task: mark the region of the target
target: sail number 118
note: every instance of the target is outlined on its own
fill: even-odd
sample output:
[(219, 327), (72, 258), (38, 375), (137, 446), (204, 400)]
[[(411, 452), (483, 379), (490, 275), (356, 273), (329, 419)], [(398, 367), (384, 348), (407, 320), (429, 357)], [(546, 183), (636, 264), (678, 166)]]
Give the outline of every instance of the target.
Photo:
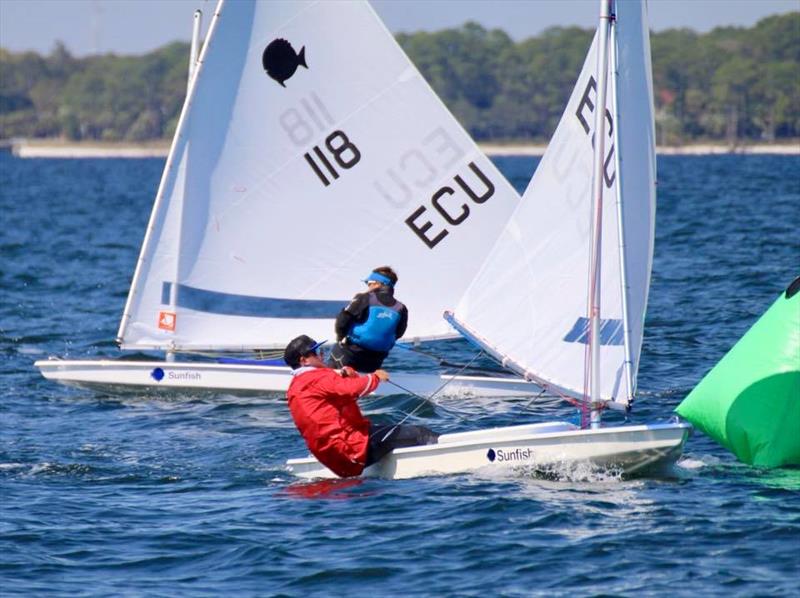
[(313, 147), (311, 152), (304, 153), (305, 159), (317, 176), (326, 187), (331, 184), (330, 176), (333, 180), (338, 179), (340, 175), (333, 161), (342, 169), (350, 169), (360, 161), (361, 153), (354, 143), (353, 144), (342, 130), (336, 130), (325, 139), (324, 149), (317, 145)]

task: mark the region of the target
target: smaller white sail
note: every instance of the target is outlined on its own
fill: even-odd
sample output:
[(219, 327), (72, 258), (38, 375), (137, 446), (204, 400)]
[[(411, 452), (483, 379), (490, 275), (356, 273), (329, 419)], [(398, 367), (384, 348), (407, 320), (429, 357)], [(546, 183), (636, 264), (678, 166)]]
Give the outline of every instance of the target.
[(406, 338), (437, 338), (453, 335), (440, 314), (462, 295), (520, 198), (445, 108), (368, 5), (362, 2), (236, 0), (219, 3), (187, 100), (157, 198), (119, 334), (123, 348), (194, 349), (240, 349), (281, 346), (302, 332), (321, 339), (333, 336), (333, 318), (363, 286), (360, 282), (374, 267), (388, 263), (400, 276), (397, 294), (411, 311)]
[[(589, 343), (588, 295), (591, 248), (593, 136), (596, 97), (597, 39), (596, 35), (561, 120), (520, 204), (482, 268), (455, 311), (455, 322), (467, 336), (475, 338), (518, 372), (572, 397), (584, 396)], [(608, 98), (601, 261), (600, 398), (626, 404), (633, 394), (651, 269), (654, 224), (655, 170), (649, 48), (643, 3), (624, 2), (617, 16), (616, 51), (609, 65), (610, 91)]]
[(654, 106), (648, 21), (645, 2), (616, 2), (616, 52), (613, 57), (616, 73), (614, 90), (617, 130), (615, 141), (618, 149), (616, 153), (617, 167), (619, 174), (618, 191), (621, 244), (626, 246), (623, 254), (624, 294), (627, 310), (628, 335), (632, 384), (631, 394), (635, 393), (638, 367), (640, 358), (654, 252), (657, 172), (656, 167)]

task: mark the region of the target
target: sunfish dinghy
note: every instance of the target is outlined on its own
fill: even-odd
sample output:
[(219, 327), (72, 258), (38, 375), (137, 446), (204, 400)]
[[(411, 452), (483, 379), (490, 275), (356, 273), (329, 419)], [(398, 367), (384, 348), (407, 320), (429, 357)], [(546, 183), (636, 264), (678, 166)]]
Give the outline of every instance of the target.
[[(505, 466), (544, 466), (576, 462), (618, 467), (627, 474), (670, 464), (678, 458), (692, 426), (678, 422), (603, 427), (600, 413), (607, 408), (629, 410), (634, 398), (653, 255), (656, 170), (652, 89), (646, 8), (644, 2), (601, 0), (601, 22), (568, 105), (523, 199), (471, 285), (448, 320), (465, 337), (521, 377), (581, 407), (581, 426), (562, 421), (442, 435), (437, 445), (397, 449), (363, 474), (400, 478)], [(289, 460), (291, 470), (301, 477), (329, 477), (334, 475), (312, 458)]]

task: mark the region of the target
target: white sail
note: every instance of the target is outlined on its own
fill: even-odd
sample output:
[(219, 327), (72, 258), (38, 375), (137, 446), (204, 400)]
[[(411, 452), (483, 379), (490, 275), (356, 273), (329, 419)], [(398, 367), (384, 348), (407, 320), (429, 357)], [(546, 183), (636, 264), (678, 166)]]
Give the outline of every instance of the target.
[(615, 142), (618, 148), (616, 155), (619, 178), (617, 191), (621, 208), (620, 227), (622, 244), (627, 246), (624, 251), (624, 296), (629, 330), (627, 334), (631, 374), (631, 395), (635, 393), (652, 267), (655, 234), (656, 192), (657, 173), (656, 168), (654, 107), (648, 22), (645, 2), (617, 2), (616, 43), (615, 63), (617, 70), (614, 89), (617, 127)]
[(219, 4), (189, 92), (157, 198), (118, 335), (123, 348), (195, 349), (242, 349), (283, 345), (299, 333), (330, 339), (334, 318), (373, 267), (389, 263), (399, 272), (398, 297), (409, 306), (410, 318), (406, 338), (437, 338), (451, 334), (440, 313), (462, 295), (520, 198), (447, 111), (366, 2), (222, 0)]
[[(593, 136), (598, 42), (596, 35), (577, 82), (555, 133), (520, 204), (480, 272), (455, 311), (455, 321), (518, 371), (573, 397), (585, 394), (589, 323), (587, 314), (591, 245)], [(649, 44), (643, 3), (621, 2), (611, 52), (607, 113), (610, 118), (606, 148), (601, 261), (600, 398), (627, 404), (634, 390), (652, 260), (655, 204), (655, 165)], [(615, 73), (615, 64), (625, 65)], [(632, 363), (626, 368), (628, 355)]]

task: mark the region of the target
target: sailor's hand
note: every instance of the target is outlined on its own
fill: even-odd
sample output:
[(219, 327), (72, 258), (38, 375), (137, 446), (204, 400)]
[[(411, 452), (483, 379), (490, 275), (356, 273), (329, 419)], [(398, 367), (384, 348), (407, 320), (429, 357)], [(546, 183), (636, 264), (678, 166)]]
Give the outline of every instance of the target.
[(384, 370), (380, 369), (379, 369), (374, 372), (374, 373), (379, 379), (382, 383), (389, 380), (389, 373)]
[(348, 366), (344, 366), (339, 370), (339, 374), (344, 378), (358, 377), (359, 375), (352, 367)]

